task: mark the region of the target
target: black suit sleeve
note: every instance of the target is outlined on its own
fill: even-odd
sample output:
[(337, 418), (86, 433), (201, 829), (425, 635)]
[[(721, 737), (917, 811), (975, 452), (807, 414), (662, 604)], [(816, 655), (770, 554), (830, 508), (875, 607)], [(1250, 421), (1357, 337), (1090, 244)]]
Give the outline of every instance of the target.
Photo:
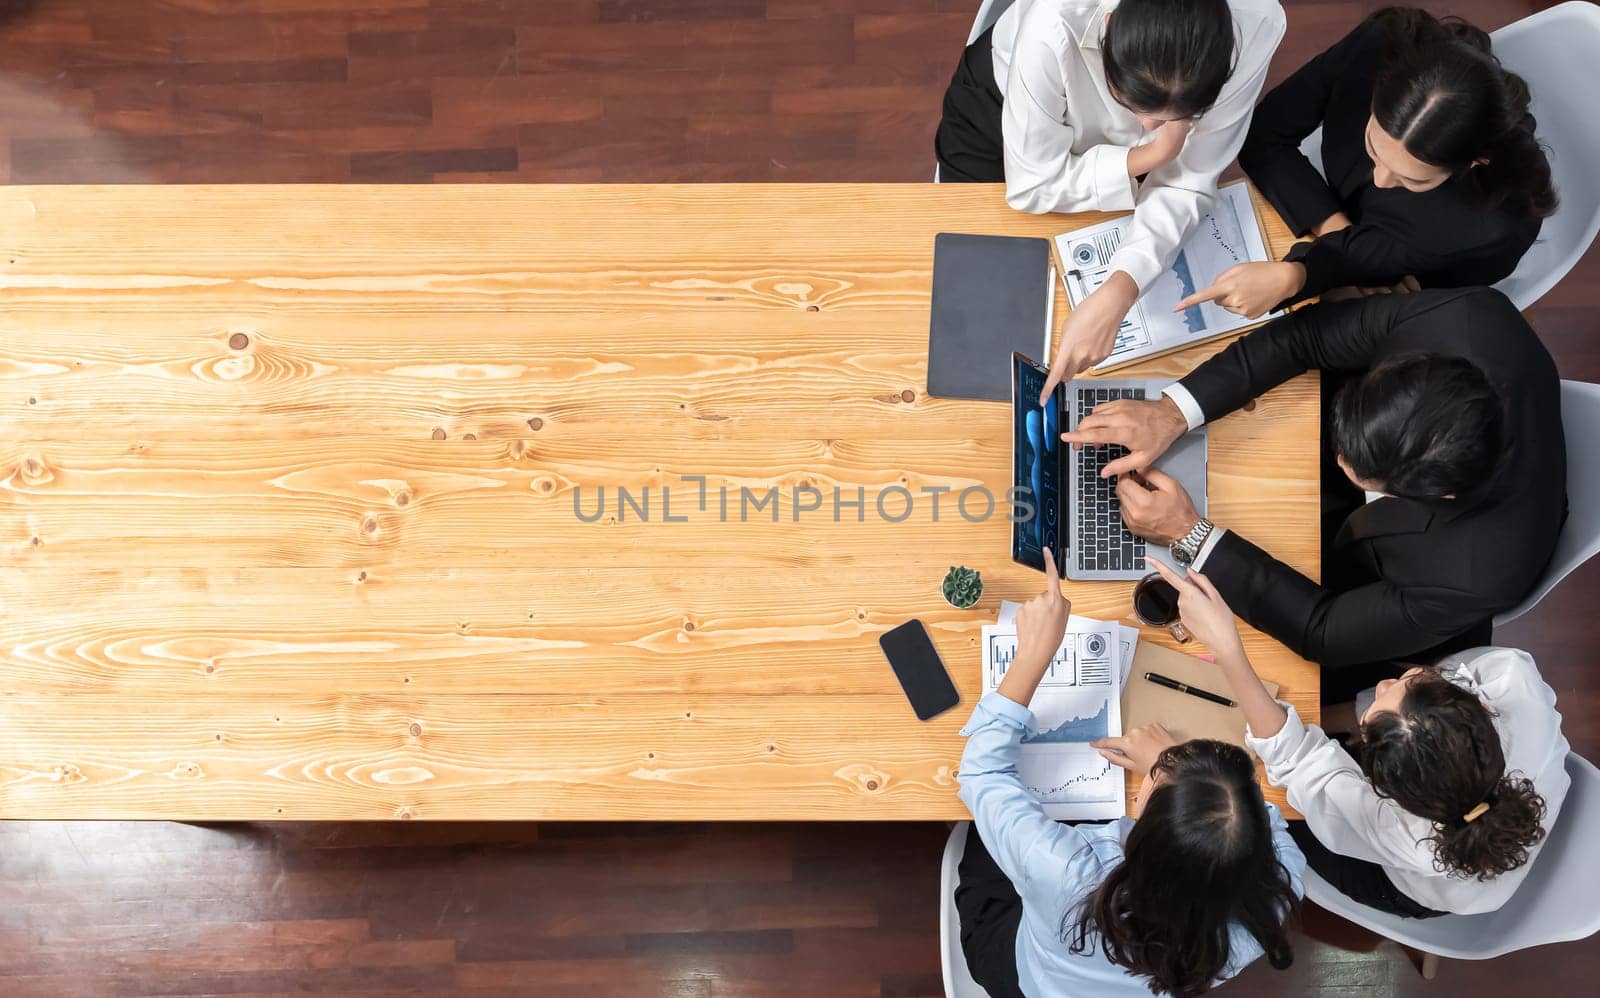
[(1326, 51), (1310, 60), (1282, 83), (1272, 89), (1254, 111), (1247, 136), (1238, 158), (1243, 171), (1276, 209), (1296, 235), (1303, 235), (1332, 215), (1343, 210), (1338, 197), (1312, 163), (1299, 150), (1300, 143), (1324, 123), (1339, 75), (1351, 72), (1354, 63), (1367, 61), (1380, 43), (1377, 26), (1365, 23)]
[(1306, 271), (1305, 285), (1297, 295), (1279, 307), (1319, 295), (1331, 289), (1349, 286), (1370, 287), (1394, 285), (1407, 276), (1426, 275), (1438, 269), (1445, 262), (1424, 253), (1391, 233), (1372, 225), (1353, 225), (1313, 240), (1296, 243), (1285, 256), (1284, 260), (1302, 263)]
[(1222, 535), (1204, 563), (1203, 571), (1231, 607), (1245, 622), (1278, 640), (1304, 658), (1332, 667), (1396, 659), (1432, 648), (1462, 632), (1462, 621), (1486, 618), (1490, 611), (1475, 594), (1435, 587), (1399, 587), (1382, 580), (1340, 593), (1325, 589), (1230, 530)]
[(1363, 371), (1370, 368), (1398, 323), (1424, 299), (1416, 295), (1387, 295), (1334, 303), (1316, 303), (1286, 315), (1242, 337), (1181, 380), (1209, 421), (1232, 412), (1248, 401), (1308, 370)]

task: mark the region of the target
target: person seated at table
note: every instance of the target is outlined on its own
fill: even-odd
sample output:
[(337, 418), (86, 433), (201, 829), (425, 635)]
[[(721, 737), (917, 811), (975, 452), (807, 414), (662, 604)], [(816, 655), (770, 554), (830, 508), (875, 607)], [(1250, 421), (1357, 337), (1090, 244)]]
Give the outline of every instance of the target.
[[(1309, 305), (1244, 336), (1151, 401), (1123, 401), (1100, 406), (1063, 438), (1073, 444), (1121, 444), (1131, 453), (1109, 464), (1128, 529), (1154, 542), (1172, 544), (1179, 561), (1190, 555), (1244, 620), (1322, 666), (1324, 701), (1335, 704), (1394, 672), (1394, 660), (1431, 661), (1448, 652), (1488, 644), (1492, 616), (1517, 604), (1537, 582), (1552, 554), (1566, 514), (1566, 470), (1558, 372), (1551, 357), (1517, 309), (1497, 290), (1475, 288), (1438, 290)], [(1169, 476), (1148, 468), (1184, 431), (1232, 411), (1309, 369), (1347, 378), (1324, 416), (1334, 472), (1324, 476), (1324, 542), (1320, 585), (1233, 532), (1200, 517), (1187, 493)]]
[(1524, 879), (1557, 818), (1571, 781), (1564, 766), (1569, 751), (1555, 697), (1526, 651), (1491, 647), (1469, 649), (1379, 683), (1359, 712), (1359, 751), (1356, 757), (1315, 725), (1305, 724), (1293, 706), (1272, 699), (1244, 652), (1233, 613), (1209, 579), (1192, 570), (1186, 579), (1158, 562), (1157, 567), (1178, 591), (1182, 623), (1211, 650), (1247, 720), (1247, 743), (1265, 765), (1270, 782), (1285, 789), (1290, 804), (1305, 816), (1289, 827), (1313, 871), (1353, 900), (1385, 912), (1413, 918), (1491, 912), (1505, 905)]
[(1135, 803), (1136, 816), (1104, 824), (1065, 825), (1050, 819), (1019, 777), (1020, 740), (1034, 723), (1028, 704), (1064, 634), (1071, 606), (1061, 594), (1052, 556), (1046, 551), (1047, 588), (1018, 611), (1018, 652), (998, 689), (981, 699), (963, 733), (969, 738), (958, 773), (960, 796), (973, 815), (955, 897), (967, 967), (992, 998), (1007, 996), (1201, 994), (1264, 955), (1275, 969), (1289, 966), (1293, 955), (1286, 923), (1301, 896), (1304, 861), (1277, 809), (1263, 800), (1250, 757), (1237, 746), (1202, 739), (1178, 744), (1161, 727), (1147, 727), (1097, 744), (1103, 757), (1145, 776)]
[[(1360, 291), (1490, 285), (1510, 275), (1558, 204), (1549, 164), (1538, 138), (1526, 82), (1500, 65), (1485, 32), (1457, 18), (1438, 19), (1415, 8), (1391, 8), (1377, 13), (1270, 92), (1257, 109), (1239, 157), (1240, 165), (1297, 236), (1313, 237), (1294, 246), (1282, 262), (1238, 264), (1186, 303), (1212, 299), (1228, 310), (1254, 318), (1280, 304), (1333, 291), (1344, 297)], [(1321, 127), (1321, 173), (1300, 150), (1300, 142)]]
[(1008, 204), (1027, 212), (1134, 211), (1132, 227), (1109, 262), (1110, 276), (1068, 317), (1045, 395), (1059, 382), (1108, 357), (1126, 312), (1172, 262), (1180, 246), (1215, 199), (1218, 175), (1237, 156), (1270, 61), (1286, 28), (1279, 0), (1020, 0), (964, 52), (946, 95), (935, 143), (941, 181), (1005, 182)]

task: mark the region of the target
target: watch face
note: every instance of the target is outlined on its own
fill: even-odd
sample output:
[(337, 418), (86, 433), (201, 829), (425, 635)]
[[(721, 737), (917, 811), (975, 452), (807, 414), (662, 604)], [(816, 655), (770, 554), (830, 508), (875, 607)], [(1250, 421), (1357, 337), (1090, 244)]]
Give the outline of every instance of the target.
[(1179, 544), (1174, 544), (1171, 548), (1171, 553), (1174, 560), (1180, 565), (1186, 567), (1190, 565), (1192, 561), (1192, 556), (1186, 547)]

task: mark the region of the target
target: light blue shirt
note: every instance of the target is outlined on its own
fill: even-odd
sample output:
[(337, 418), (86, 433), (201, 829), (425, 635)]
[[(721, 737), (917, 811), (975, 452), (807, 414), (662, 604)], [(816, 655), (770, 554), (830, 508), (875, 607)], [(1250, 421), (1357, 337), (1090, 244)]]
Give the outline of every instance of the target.
[[(1017, 766), (1022, 736), (1034, 723), (1032, 712), (995, 692), (981, 699), (963, 733), (968, 739), (958, 775), (961, 797), (973, 815), (981, 838), (1002, 871), (1010, 878), (1022, 900), (1023, 914), (1015, 945), (1019, 982), (1028, 998), (1055, 996), (1150, 996), (1147, 980), (1107, 961), (1094, 935), (1085, 954), (1073, 954), (1061, 933), (1063, 919), (1123, 860), (1123, 842), (1134, 821), (1128, 817), (1104, 824), (1066, 825), (1050, 819), (1020, 780)], [(1304, 856), (1288, 835), (1287, 825), (1276, 807), (1267, 804), (1276, 854), (1290, 875), (1296, 896), (1303, 895)], [(1259, 944), (1244, 928), (1234, 925), (1230, 940), (1230, 960), (1219, 979), (1229, 979), (1264, 953)]]

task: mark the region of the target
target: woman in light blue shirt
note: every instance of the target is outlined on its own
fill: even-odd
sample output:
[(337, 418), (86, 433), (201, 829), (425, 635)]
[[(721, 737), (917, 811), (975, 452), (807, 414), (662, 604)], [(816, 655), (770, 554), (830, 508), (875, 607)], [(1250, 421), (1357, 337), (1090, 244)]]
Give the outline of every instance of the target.
[(1071, 605), (1061, 596), (1052, 558), (1046, 553), (1048, 589), (1018, 612), (1018, 653), (997, 691), (982, 698), (964, 732), (968, 741), (959, 772), (960, 796), (975, 816), (956, 894), (967, 966), (992, 997), (1199, 995), (1264, 954), (1280, 970), (1293, 960), (1286, 922), (1301, 895), (1304, 861), (1277, 809), (1263, 801), (1250, 757), (1237, 746), (1202, 739), (1178, 744), (1158, 725), (1095, 744), (1115, 764), (1145, 774), (1134, 808), (1138, 818), (1075, 826), (1053, 822), (1021, 782), (1017, 767), (1022, 737), (1034, 721), (1027, 705), (1063, 635)]

